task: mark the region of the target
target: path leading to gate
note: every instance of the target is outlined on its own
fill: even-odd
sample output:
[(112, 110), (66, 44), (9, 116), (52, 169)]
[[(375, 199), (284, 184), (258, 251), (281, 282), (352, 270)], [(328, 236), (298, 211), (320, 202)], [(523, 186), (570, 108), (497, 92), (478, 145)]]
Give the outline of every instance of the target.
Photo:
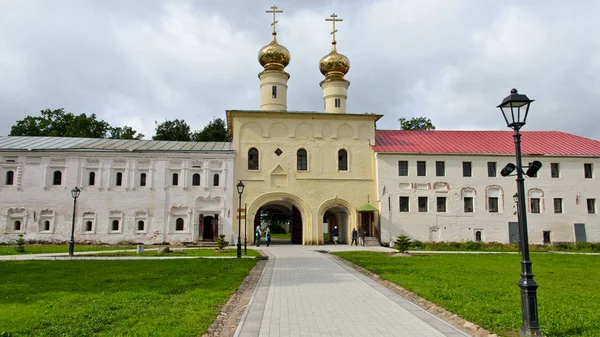
[[(269, 256), (269, 260), (251, 301), (236, 331), (236, 336), (242, 337), (261, 336), (362, 336), (445, 337), (463, 337), (468, 335), (453, 327), (403, 298), (397, 294), (327, 254), (322, 253), (317, 250), (337, 251), (342, 250), (362, 250), (370, 247), (352, 247), (345, 245), (314, 246), (280, 245), (265, 247), (261, 245), (261, 249)], [(382, 247), (371, 247), (375, 250), (387, 250)]]

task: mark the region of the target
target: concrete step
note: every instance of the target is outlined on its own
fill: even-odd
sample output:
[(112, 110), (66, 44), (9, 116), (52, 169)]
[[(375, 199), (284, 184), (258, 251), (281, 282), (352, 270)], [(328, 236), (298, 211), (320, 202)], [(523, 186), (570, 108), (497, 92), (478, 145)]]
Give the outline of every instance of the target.
[(193, 248), (194, 247), (216, 247), (218, 246), (216, 242), (214, 241), (197, 241), (193, 242), (187, 243), (184, 245), (187, 247)]
[(364, 240), (364, 245), (367, 246), (380, 246), (380, 244), (376, 237), (365, 237)]

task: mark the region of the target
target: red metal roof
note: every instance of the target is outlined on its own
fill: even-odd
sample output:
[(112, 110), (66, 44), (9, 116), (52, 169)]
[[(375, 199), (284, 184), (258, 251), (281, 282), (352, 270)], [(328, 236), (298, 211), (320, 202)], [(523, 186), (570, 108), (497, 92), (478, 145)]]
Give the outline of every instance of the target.
[[(442, 131), (438, 130), (426, 131), (380, 130), (376, 130), (376, 140), (373, 148), (375, 152), (412, 153), (496, 154), (515, 154), (513, 131)], [(557, 131), (523, 131), (521, 139), (522, 154), (581, 156), (600, 156), (600, 141), (595, 140)]]

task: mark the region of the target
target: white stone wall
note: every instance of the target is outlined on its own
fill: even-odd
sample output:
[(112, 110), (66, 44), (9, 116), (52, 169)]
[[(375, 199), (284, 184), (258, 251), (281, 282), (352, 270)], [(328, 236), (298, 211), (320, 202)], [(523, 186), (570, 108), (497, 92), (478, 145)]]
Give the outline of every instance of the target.
[[(70, 237), (73, 214), (73, 200), (70, 190), (77, 186), (82, 190), (77, 202), (74, 233), (76, 242), (94, 242), (117, 243), (123, 241), (143, 242), (147, 244), (166, 242), (173, 244), (196, 241), (201, 234), (199, 228), (199, 214), (219, 216), (219, 232), (229, 238), (232, 232), (232, 192), (235, 188), (233, 182), (233, 154), (159, 152), (139, 153), (97, 152), (5, 152), (0, 154), (0, 242), (15, 241), (20, 233), (26, 240), (67, 241)], [(62, 181), (60, 185), (53, 185), (54, 171), (61, 171)], [(9, 170), (15, 172), (13, 185), (7, 185), (6, 175)], [(201, 174), (200, 186), (192, 186), (192, 178), (195, 173)], [(176, 230), (175, 225), (178, 217), (184, 220), (184, 230)], [(89, 180), (90, 171), (95, 173), (95, 185), (90, 187)], [(116, 186), (116, 173), (122, 173), (122, 186)], [(220, 174), (219, 186), (213, 186), (213, 174)], [(141, 186), (140, 175), (146, 173), (146, 186)], [(173, 173), (178, 173), (178, 186), (173, 186)], [(144, 230), (138, 230), (137, 223), (144, 220)], [(119, 221), (118, 229), (113, 231), (112, 224), (115, 220)], [(15, 230), (15, 221), (21, 221), (21, 229)], [(86, 229), (88, 220), (92, 223), (91, 230)]]
[[(515, 176), (502, 177), (499, 172), (507, 163), (516, 161), (514, 156), (460, 155), (428, 155), (377, 153), (376, 157), (382, 241), (393, 240), (401, 234), (422, 241), (475, 241), (475, 231), (481, 231), (483, 242), (509, 242), (509, 222), (517, 222), (516, 210), (513, 196), (517, 191)], [(525, 178), (525, 188), (527, 192), (529, 239), (530, 243), (543, 244), (543, 231), (550, 231), (550, 242), (575, 242), (574, 223), (585, 223), (587, 242), (600, 242), (600, 216), (597, 211), (600, 198), (600, 158), (571, 157), (525, 156), (523, 160), (524, 166), (536, 159), (544, 163), (536, 178)], [(500, 192), (498, 213), (489, 213), (486, 193), (495, 186)], [(463, 196), (467, 193), (474, 194), (474, 213), (464, 213)], [(541, 213), (531, 213), (530, 197), (540, 196)], [(399, 196), (409, 196), (409, 212), (399, 212)], [(428, 197), (428, 212), (418, 212), (418, 196)], [(436, 197), (447, 197), (446, 212), (437, 212)], [(399, 176), (398, 165), (399, 160), (408, 161), (408, 176)], [(463, 177), (463, 161), (472, 161), (472, 177)], [(594, 170), (592, 179), (584, 179), (584, 163), (592, 163)], [(563, 214), (554, 214), (554, 198), (563, 198)], [(417, 161), (426, 161), (427, 176), (417, 176)], [(488, 177), (487, 162), (497, 162), (497, 177)], [(445, 176), (436, 177), (436, 161), (445, 161)], [(551, 178), (551, 163), (560, 163), (560, 178)], [(587, 199), (596, 199), (596, 214), (588, 214)]]

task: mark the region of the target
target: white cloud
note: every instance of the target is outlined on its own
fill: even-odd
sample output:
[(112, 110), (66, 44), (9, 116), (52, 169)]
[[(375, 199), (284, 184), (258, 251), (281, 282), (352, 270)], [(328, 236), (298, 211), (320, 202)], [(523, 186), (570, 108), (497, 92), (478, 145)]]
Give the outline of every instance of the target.
[[(288, 109), (293, 110), (321, 110), (323, 105), (319, 83), (323, 78), (318, 69), (318, 60), (330, 51), (330, 24), (323, 20), (335, 11), (344, 21), (338, 25), (338, 47), (351, 61), (348, 112), (372, 112), (385, 114), (378, 128), (397, 128), (398, 117), (429, 116), (439, 129), (503, 129), (504, 125), (495, 106), (515, 87), (535, 100), (527, 129), (560, 130), (599, 139), (600, 133), (595, 125), (595, 97), (600, 88), (597, 76), (600, 65), (600, 24), (596, 18), (600, 5), (593, 2), (523, 1), (485, 2), (473, 0), (440, 1), (434, 0), (382, 0), (342, 2), (292, 1), (279, 5), (285, 11), (278, 19), (278, 40), (291, 51)], [(226, 109), (258, 109), (259, 93), (257, 51), (270, 40), (270, 16), (264, 12), (272, 3), (149, 0), (129, 1), (79, 1), (7, 0), (0, 3), (0, 134), (7, 134), (15, 121), (43, 109), (64, 107), (67, 111), (94, 113), (114, 125), (128, 124), (149, 137), (154, 133), (154, 121), (183, 118), (195, 129), (200, 129), (214, 117), (224, 117)]]

